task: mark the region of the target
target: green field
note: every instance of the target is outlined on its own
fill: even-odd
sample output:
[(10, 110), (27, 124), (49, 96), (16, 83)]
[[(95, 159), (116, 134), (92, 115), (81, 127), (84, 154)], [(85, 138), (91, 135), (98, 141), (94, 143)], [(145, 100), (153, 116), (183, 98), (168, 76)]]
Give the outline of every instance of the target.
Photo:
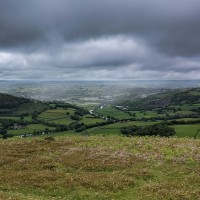
[[(67, 125), (74, 122), (75, 121), (71, 119), (71, 115), (74, 114), (75, 110), (71, 108), (66, 109), (68, 110), (64, 109), (55, 109), (47, 110), (43, 112), (37, 116), (38, 119), (53, 123), (58, 124), (62, 124)], [(68, 115), (66, 114), (69, 113)]]
[[(159, 123), (159, 121), (155, 122), (149, 122), (135, 121), (132, 121), (128, 122), (120, 122), (103, 126), (97, 127), (92, 128), (82, 132), (83, 134), (98, 135), (117, 135), (121, 134), (121, 133), (120, 129), (123, 127), (132, 126), (134, 125), (139, 126), (145, 126), (152, 125), (156, 123)], [(175, 129), (177, 138), (178, 137), (193, 137), (200, 128), (200, 124), (189, 124), (185, 125), (174, 125), (170, 127), (173, 127)], [(200, 133), (199, 136), (200, 138)]]
[(14, 116), (2, 116), (4, 117), (0, 117), (0, 119), (7, 119), (16, 120), (20, 120), (20, 117)]
[(54, 130), (55, 128), (54, 127), (50, 127), (42, 124), (31, 124), (26, 126), (27, 129), (38, 130), (45, 130), (47, 128), (50, 130)]
[[(15, 116), (4, 116), (0, 117), (0, 119), (9, 119), (14, 120), (21, 121), (21, 117)], [(32, 120), (32, 118), (29, 114), (29, 116), (25, 116), (23, 120), (29, 122), (33, 121)]]
[[(174, 125), (170, 127), (173, 127), (175, 129), (176, 133), (177, 136), (180, 137), (194, 137), (196, 133), (200, 128), (200, 124), (191, 124), (193, 125), (188, 124), (186, 125)], [(200, 137), (200, 134), (199, 135)]]
[(53, 123), (58, 124), (68, 125), (76, 121), (72, 120), (70, 117), (66, 117), (64, 118), (49, 120), (46, 121)]
[(10, 134), (14, 134), (12, 135), (16, 136), (24, 134), (31, 134), (35, 132), (33, 131), (35, 130), (31, 129), (25, 127), (17, 130), (8, 130), (9, 135)]
[(176, 119), (176, 121), (186, 121), (187, 122), (199, 120), (199, 118), (179, 118), (181, 119)]
[(104, 107), (101, 109), (97, 109), (95, 112), (105, 117), (109, 116), (114, 117), (118, 119), (128, 119), (132, 118), (130, 115), (120, 110), (116, 109), (115, 108), (110, 106), (109, 104), (108, 106)]
[(180, 109), (184, 111), (190, 111), (192, 109), (200, 107), (200, 104), (184, 104), (182, 105), (171, 106), (168, 108), (172, 108), (173, 110), (173, 108), (178, 109)]
[(195, 114), (197, 113), (192, 111), (187, 111), (183, 110), (182, 111), (178, 111), (174, 114), (186, 115)]
[(136, 119), (146, 118), (159, 117), (164, 117), (164, 114), (159, 114), (155, 111), (129, 111), (133, 114), (135, 114), (135, 116), (132, 116)]
[(54, 109), (50, 110), (47, 110), (43, 112), (39, 115), (38, 114), (38, 118), (44, 119), (45, 120), (49, 120), (53, 119), (62, 118), (68, 117), (68, 115), (65, 113), (69, 112), (69, 115), (73, 114), (74, 113), (74, 109), (66, 109), (68, 110), (62, 109)]
[(85, 115), (84, 115), (80, 121), (79, 122), (79, 123), (83, 123), (87, 125), (92, 124), (103, 122), (107, 121), (106, 120), (99, 118), (97, 118), (89, 114)]
[(54, 127), (50, 127), (42, 124), (31, 124), (26, 126), (25, 126), (20, 129), (16, 130), (8, 130), (8, 133), (11, 134), (18, 136), (16, 135), (18, 135), (30, 133), (34, 133), (34, 131), (44, 131), (47, 127), (49, 130), (53, 130), (55, 129)]
[(160, 123), (158, 122), (150, 122), (134, 121), (131, 121), (127, 122), (120, 122), (116, 123), (103, 126), (97, 127), (92, 128), (87, 130), (88, 131), (84, 131), (82, 132), (87, 134), (94, 135), (117, 135), (121, 134), (120, 128), (121, 129), (123, 127), (136, 125), (137, 126), (143, 126), (152, 125), (156, 123)]
[(130, 121), (126, 122), (120, 122), (112, 124), (107, 125), (104, 127), (111, 128), (120, 128), (122, 127), (135, 125), (138, 126), (143, 126), (152, 125), (156, 123), (159, 123), (160, 121), (155, 122), (151, 122), (137, 121)]

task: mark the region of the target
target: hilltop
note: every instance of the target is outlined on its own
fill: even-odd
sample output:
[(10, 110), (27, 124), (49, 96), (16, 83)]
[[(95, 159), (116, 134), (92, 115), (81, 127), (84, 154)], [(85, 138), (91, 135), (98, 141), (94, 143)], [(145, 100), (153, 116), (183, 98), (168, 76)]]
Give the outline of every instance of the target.
[(52, 139), (37, 138), (33, 139), (19, 139), (0, 140), (0, 199), (5, 200), (32, 200), (73, 199), (102, 199), (108, 199), (147, 200), (152, 199), (167, 200), (174, 199), (178, 200), (189, 199), (200, 199), (200, 179), (199, 166), (200, 158), (199, 154), (200, 150), (200, 140), (187, 139), (149, 137), (138, 137), (130, 138), (118, 136), (107, 137), (95, 136), (86, 137), (76, 136), (69, 136), (67, 137), (56, 137)]

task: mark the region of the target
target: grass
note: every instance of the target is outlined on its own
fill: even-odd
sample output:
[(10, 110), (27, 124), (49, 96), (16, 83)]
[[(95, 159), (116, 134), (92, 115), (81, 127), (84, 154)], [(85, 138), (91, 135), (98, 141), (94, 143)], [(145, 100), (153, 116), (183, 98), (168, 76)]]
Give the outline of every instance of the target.
[[(66, 109), (68, 110), (64, 109), (55, 109), (47, 110), (43, 112), (39, 115), (38, 114), (38, 119), (43, 119), (43, 120), (57, 124), (62, 124), (67, 125), (75, 121), (73, 120), (72, 120), (70, 116), (75, 113), (74, 112), (75, 110), (71, 108)], [(66, 114), (69, 113), (69, 115)]]
[[(21, 117), (15, 116), (2, 116), (4, 117), (0, 117), (0, 119), (9, 119), (14, 120), (21, 121)], [(24, 121), (31, 122), (32, 121), (32, 117), (29, 115), (30, 116), (26, 116), (24, 117)]]
[(200, 104), (182, 104), (184, 105), (171, 106), (168, 108), (182, 109), (180, 110), (186, 111), (190, 111), (192, 109), (200, 107)]
[(115, 109), (115, 108), (108, 105), (108, 106), (101, 108), (103, 109), (98, 109), (94, 112), (96, 112), (100, 114), (105, 117), (109, 116), (114, 117), (118, 119), (127, 119), (132, 118), (130, 115), (125, 112), (121, 111), (122, 110)]
[[(186, 121), (187, 122), (199, 120), (199, 118), (181, 118), (179, 119), (174, 119), (177, 121)], [(170, 121), (170, 120), (169, 119), (169, 121)], [(172, 119), (172, 121), (173, 121), (173, 120)]]
[(159, 117), (164, 117), (164, 115), (163, 114), (159, 114), (155, 111), (141, 111), (143, 112), (139, 111), (130, 111), (133, 115), (135, 112), (135, 114), (134, 118), (139, 119), (144, 118)]
[(20, 117), (14, 116), (2, 116), (4, 117), (0, 117), (0, 119), (7, 119), (16, 120), (20, 120)]
[(182, 110), (184, 111), (177, 111), (175, 114), (185, 115), (196, 114), (195, 112), (191, 111), (186, 111)]
[(49, 121), (56, 124), (61, 124), (68, 125), (74, 122), (76, 122), (69, 117), (65, 117), (67, 118), (56, 119)]
[(39, 102), (31, 102), (29, 103), (25, 103), (21, 105), (18, 107), (17, 108), (13, 113), (13, 114), (18, 115), (25, 113), (31, 114), (35, 111), (40, 112), (48, 107), (44, 104)]
[(117, 136), (104, 137), (98, 136), (83, 137), (79, 136), (69, 136), (67, 137), (56, 137), (54, 141), (47, 141), (42, 138), (34, 139), (19, 139), (0, 140), (0, 199), (5, 200), (11, 199), (20, 200), (41, 200), (64, 199), (74, 200), (82, 199), (109, 200), (107, 199), (132, 200), (147, 200), (151, 199), (166, 200), (174, 199), (178, 200), (189, 199), (200, 199), (200, 176), (199, 169), (200, 157), (198, 152), (200, 151), (200, 140), (186, 139), (150, 137), (141, 137), (129, 138)]
[(83, 134), (86, 133), (84, 134), (95, 135), (106, 135), (104, 136), (113, 135), (117, 135), (121, 134), (120, 128), (115, 128), (99, 127), (94, 127), (96, 128), (92, 128), (82, 132)]
[(54, 127), (50, 127), (42, 124), (31, 124), (26, 126), (27, 129), (38, 130), (45, 130), (47, 128), (50, 130), (54, 130), (55, 128)]
[(96, 118), (93, 116), (89, 114), (85, 115), (82, 117), (82, 118), (79, 122), (79, 123), (83, 123), (87, 125), (92, 124), (93, 124), (100, 122), (98, 123), (103, 122), (106, 120), (100, 118)]
[(84, 131), (81, 133), (84, 133), (92, 135), (114, 135), (118, 134), (117, 135), (121, 134), (120, 128), (121, 129), (123, 127), (135, 125), (138, 126), (144, 126), (151, 125), (159, 122), (151, 122), (135, 121), (130, 121), (128, 122), (120, 122), (116, 123), (103, 126), (99, 127), (92, 128), (87, 130), (88, 131)]
[[(151, 122), (135, 121), (131, 121), (127, 122), (120, 122), (103, 126), (99, 127), (95, 127), (82, 132), (81, 132), (82, 134), (93, 135), (105, 135), (103, 136), (112, 135), (120, 135), (121, 133), (120, 129), (123, 127), (135, 125), (138, 126), (145, 126), (152, 125), (156, 123), (159, 123), (159, 121), (155, 122)], [(200, 128), (200, 124), (185, 124), (183, 125), (174, 125), (170, 127), (173, 127), (175, 129), (177, 138), (178, 137), (188, 137), (193, 138), (196, 133)], [(187, 119), (186, 117), (185, 119)], [(188, 120), (190, 120), (189, 118)]]
[(16, 136), (24, 134), (31, 134), (35, 131), (33, 129), (29, 129), (25, 127), (24, 128), (16, 130), (8, 130), (9, 135), (10, 134), (14, 134), (12, 135)]
[(39, 116), (38, 114), (38, 118), (41, 118), (45, 120), (49, 120), (54, 119), (67, 117), (66, 113), (70, 111), (60, 109), (56, 109), (54, 110), (49, 110), (42, 112)]
[(200, 124), (188, 124), (186, 125), (175, 125), (171, 126), (175, 129), (176, 132), (176, 135), (179, 137), (194, 137), (196, 133), (200, 128)]
[(23, 128), (16, 130), (8, 130), (8, 133), (15, 135), (15, 136), (29, 133), (34, 133), (34, 131), (44, 131), (46, 127), (47, 128), (50, 130), (54, 130), (55, 129), (54, 127), (50, 127), (42, 124), (31, 124), (29, 125), (23, 127)]

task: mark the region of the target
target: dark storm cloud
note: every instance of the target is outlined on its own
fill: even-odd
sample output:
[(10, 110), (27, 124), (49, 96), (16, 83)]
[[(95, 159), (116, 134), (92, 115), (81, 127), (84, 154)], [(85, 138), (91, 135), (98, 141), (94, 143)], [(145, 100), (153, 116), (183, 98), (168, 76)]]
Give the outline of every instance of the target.
[(162, 0), (153, 0), (149, 1), (141, 0), (125, 0), (121, 1), (111, 0), (86, 0), (82, 1), (70, 0), (0, 0), (0, 61), (1, 77), (14, 78), (48, 78), (55, 77), (70, 78), (82, 77), (87, 79), (92, 78), (106, 78), (110, 79), (115, 78), (180, 78), (200, 78), (199, 74), (200, 70), (200, 41), (199, 37), (200, 33), (200, 14), (199, 10), (200, 4), (200, 0)]

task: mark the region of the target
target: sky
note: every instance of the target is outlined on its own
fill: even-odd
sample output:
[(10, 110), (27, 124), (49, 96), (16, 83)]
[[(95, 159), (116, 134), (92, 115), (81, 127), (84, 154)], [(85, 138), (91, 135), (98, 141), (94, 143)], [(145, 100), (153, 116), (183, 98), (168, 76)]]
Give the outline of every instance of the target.
[(0, 0), (0, 79), (3, 80), (145, 80), (169, 80), (200, 79), (200, 0), (194, 0), (81, 0)]

